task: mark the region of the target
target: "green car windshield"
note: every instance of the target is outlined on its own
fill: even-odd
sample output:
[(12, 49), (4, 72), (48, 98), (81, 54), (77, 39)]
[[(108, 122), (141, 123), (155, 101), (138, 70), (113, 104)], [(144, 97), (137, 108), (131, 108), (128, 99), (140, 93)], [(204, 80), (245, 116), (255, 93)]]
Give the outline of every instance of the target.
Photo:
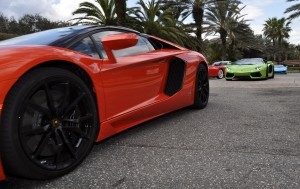
[(240, 65), (252, 65), (259, 64), (263, 64), (265, 63), (263, 59), (261, 58), (249, 58), (247, 59), (241, 59), (234, 62), (231, 64)]

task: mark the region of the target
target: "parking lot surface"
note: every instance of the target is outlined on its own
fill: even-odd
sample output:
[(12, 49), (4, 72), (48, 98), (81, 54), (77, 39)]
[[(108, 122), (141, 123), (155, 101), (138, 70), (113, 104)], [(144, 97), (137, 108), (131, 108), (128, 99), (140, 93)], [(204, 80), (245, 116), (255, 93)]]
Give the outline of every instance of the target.
[(214, 79), (210, 79), (210, 100), (207, 108), (199, 111), (188, 108), (171, 113), (140, 125), (95, 145), (91, 153), (83, 163), (75, 170), (69, 174), (57, 179), (44, 181), (35, 181), (16, 178), (11, 178), (0, 184), (0, 188), (74, 188), (161, 188), (300, 188), (300, 74), (289, 74), (287, 75), (275, 75), (275, 79), (256, 81), (230, 81)]

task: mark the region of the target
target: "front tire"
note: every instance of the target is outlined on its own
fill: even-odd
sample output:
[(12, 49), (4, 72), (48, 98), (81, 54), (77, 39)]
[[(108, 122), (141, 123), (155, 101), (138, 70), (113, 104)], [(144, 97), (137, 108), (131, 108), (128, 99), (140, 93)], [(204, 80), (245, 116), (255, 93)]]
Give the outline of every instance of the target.
[(81, 79), (69, 71), (57, 68), (38, 68), (29, 72), (18, 81), (9, 92), (3, 106), (0, 131), (0, 140), (1, 156), (5, 170), (9, 175), (35, 179), (50, 179), (60, 176), (69, 172), (79, 165), (90, 151), (96, 138), (98, 129), (97, 118), (97, 110), (93, 95), (90, 90)]
[(200, 64), (197, 70), (196, 76), (195, 91), (194, 98), (194, 102), (193, 107), (197, 109), (202, 109), (206, 107), (209, 99), (209, 85), (208, 72), (204, 64)]
[(222, 79), (224, 77), (224, 73), (222, 69), (219, 69), (217, 78), (220, 79)]
[(274, 66), (273, 69), (271, 79), (274, 79), (274, 74), (275, 76), (274, 70)]

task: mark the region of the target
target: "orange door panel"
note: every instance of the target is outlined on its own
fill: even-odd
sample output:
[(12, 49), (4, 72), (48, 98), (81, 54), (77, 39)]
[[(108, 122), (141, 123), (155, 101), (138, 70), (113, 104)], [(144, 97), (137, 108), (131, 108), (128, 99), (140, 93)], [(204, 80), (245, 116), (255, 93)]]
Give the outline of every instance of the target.
[(102, 83), (105, 89), (106, 113), (106, 118), (109, 119), (151, 104), (159, 99), (163, 95), (164, 97), (163, 91), (167, 75), (168, 67), (168, 59), (160, 57), (158, 53), (156, 57), (153, 53), (152, 56), (148, 56), (138, 55), (118, 58), (117, 63), (111, 64), (103, 64), (101, 75)]

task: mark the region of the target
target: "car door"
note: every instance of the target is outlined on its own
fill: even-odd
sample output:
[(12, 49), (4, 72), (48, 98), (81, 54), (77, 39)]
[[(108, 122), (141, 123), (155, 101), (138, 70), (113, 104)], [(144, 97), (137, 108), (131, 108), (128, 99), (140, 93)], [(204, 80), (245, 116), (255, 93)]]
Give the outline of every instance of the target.
[(110, 119), (130, 112), (152, 104), (164, 96), (162, 91), (163, 91), (166, 79), (168, 66), (168, 55), (161, 57), (161, 53), (155, 53), (155, 49), (145, 37), (139, 36), (138, 42), (135, 46), (113, 52), (118, 62), (115, 63), (109, 63), (107, 56), (101, 43), (101, 40), (105, 35), (112, 34), (108, 32), (105, 34), (102, 32), (93, 35), (93, 36), (99, 47), (104, 60), (101, 70), (101, 81), (103, 86), (106, 106), (105, 107), (106, 119)]

